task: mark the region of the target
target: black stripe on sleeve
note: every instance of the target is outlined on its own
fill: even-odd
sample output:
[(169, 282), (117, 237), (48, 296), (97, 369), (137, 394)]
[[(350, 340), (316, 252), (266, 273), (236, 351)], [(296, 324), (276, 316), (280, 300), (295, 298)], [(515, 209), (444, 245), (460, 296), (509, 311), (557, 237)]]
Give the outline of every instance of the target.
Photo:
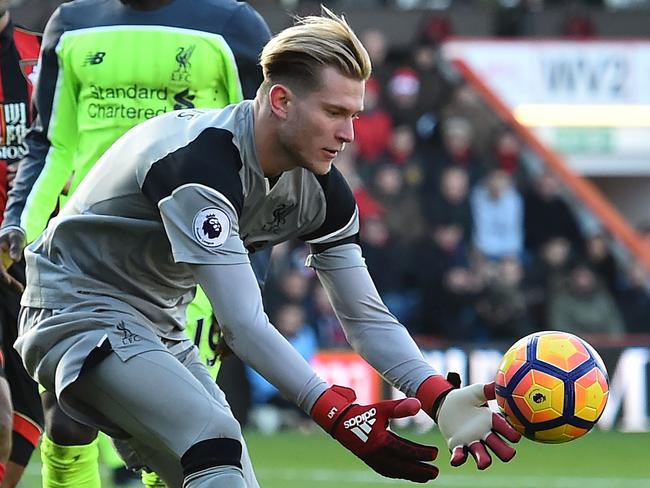
[(356, 201), (348, 184), (336, 167), (332, 166), (331, 170), (326, 175), (317, 175), (316, 178), (321, 186), (325, 196), (326, 210), (326, 215), (323, 223), (318, 229), (311, 233), (300, 237), (302, 240), (307, 241), (319, 238), (325, 236), (343, 228), (351, 221), (356, 209)]
[(214, 189), (225, 196), (235, 208), (239, 216), (243, 207), (244, 199), (242, 185), (239, 174), (242, 164), (240, 155), (232, 140), (232, 134), (226, 130), (214, 128), (208, 128), (189, 144), (180, 148), (154, 163), (146, 175), (142, 188), (144, 194), (155, 204), (167, 197), (177, 188), (183, 185), (194, 183), (204, 185)]

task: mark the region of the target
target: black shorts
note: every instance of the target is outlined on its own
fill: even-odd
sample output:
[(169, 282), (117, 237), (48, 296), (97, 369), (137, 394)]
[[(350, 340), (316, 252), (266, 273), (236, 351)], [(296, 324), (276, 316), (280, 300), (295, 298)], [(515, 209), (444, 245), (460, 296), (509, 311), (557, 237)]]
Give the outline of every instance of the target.
[[(36, 443), (44, 424), (43, 413), (37, 383), (27, 374), (20, 357), (13, 346), (17, 336), (17, 321), (20, 308), (20, 302), (21, 294), (9, 287), (4, 281), (0, 280), (0, 345), (4, 359), (4, 373), (10, 388), (14, 410), (14, 431), (24, 437), (31, 443)], [(22, 283), (25, 283), (25, 270), (24, 259), (10, 268), (11, 275)]]

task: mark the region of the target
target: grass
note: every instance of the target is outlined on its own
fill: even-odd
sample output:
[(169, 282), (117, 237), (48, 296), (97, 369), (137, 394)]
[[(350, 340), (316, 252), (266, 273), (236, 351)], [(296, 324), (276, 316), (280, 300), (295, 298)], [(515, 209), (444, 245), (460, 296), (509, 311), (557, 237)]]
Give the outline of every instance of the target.
[[(546, 445), (524, 440), (520, 442), (517, 456), (508, 464), (497, 463), (482, 473), (469, 464), (459, 468), (450, 468), (446, 450), (441, 449), (437, 463), (441, 471), (439, 477), (430, 486), (449, 488), (650, 488), (650, 433), (639, 434), (597, 431), (570, 443), (559, 445)], [(297, 432), (285, 432), (266, 437), (256, 432), (247, 432), (246, 437), (261, 488), (363, 488), (393, 486), (418, 486), (407, 482), (387, 479), (375, 474), (361, 462), (323, 433), (302, 434)], [(40, 458), (35, 454), (20, 488), (40, 488)], [(414, 441), (442, 446), (442, 440), (438, 433), (416, 434), (409, 432), (402, 433)], [(103, 488), (113, 488), (109, 482), (103, 482)]]

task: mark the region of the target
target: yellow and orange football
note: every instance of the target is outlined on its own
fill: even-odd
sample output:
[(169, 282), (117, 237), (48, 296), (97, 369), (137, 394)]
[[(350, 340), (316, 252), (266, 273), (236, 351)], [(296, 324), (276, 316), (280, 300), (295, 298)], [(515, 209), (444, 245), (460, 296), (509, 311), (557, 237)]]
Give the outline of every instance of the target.
[(497, 402), (501, 411), (512, 426), (529, 439), (546, 443), (560, 443), (570, 441), (587, 433), (599, 419), (606, 405), (609, 393), (608, 376), (602, 360), (594, 348), (581, 338), (565, 332), (547, 331), (529, 335), (516, 342), (505, 354), (500, 364), (496, 377), (496, 390)]

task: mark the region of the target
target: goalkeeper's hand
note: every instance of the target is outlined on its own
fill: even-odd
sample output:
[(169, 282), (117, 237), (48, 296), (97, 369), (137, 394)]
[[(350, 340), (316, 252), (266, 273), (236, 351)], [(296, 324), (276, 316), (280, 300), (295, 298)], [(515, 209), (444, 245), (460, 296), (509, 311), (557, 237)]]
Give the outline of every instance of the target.
[(398, 436), (389, 430), (388, 426), (390, 418), (400, 418), (415, 415), (420, 409), (420, 402), (414, 398), (379, 402), (371, 405), (361, 405), (354, 403), (356, 396), (352, 389), (335, 385), (324, 392), (314, 405), (310, 414), (316, 422), (333, 437), (378, 473), (386, 477), (403, 479), (423, 483), (433, 479), (438, 475), (438, 469), (425, 461), (435, 460), (438, 448), (418, 444)]
[(25, 244), (25, 235), (21, 228), (14, 227), (8, 227), (0, 230), (0, 275), (7, 284), (21, 293), (24, 288), (21, 283), (9, 274), (8, 270), (14, 262), (20, 261)]
[(475, 384), (460, 388), (460, 377), (453, 372), (446, 380), (441, 376), (431, 376), (420, 386), (416, 396), (421, 400), (423, 407), (436, 421), (443, 436), (451, 452), (451, 465), (458, 466), (466, 462), (469, 453), (474, 459), (479, 470), (485, 469), (492, 463), (492, 459), (486, 447), (490, 448), (502, 461), (507, 462), (515, 456), (516, 451), (501, 436), (513, 443), (519, 442), (521, 436), (500, 414), (492, 412), (487, 405), (487, 401), (495, 398), (494, 383), (486, 384)]

